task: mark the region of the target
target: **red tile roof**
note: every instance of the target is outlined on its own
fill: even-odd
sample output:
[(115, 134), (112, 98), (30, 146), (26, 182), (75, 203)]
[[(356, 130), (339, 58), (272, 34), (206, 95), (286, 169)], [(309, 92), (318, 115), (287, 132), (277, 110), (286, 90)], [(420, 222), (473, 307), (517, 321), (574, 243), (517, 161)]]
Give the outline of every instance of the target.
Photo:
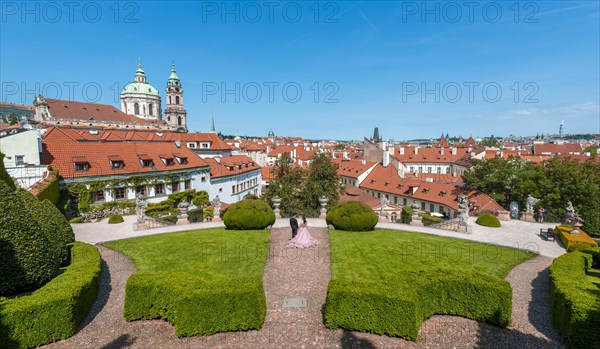
[(231, 155), (233, 156), (222, 157), (217, 159), (213, 158), (208, 158), (204, 159), (211, 167), (210, 173), (212, 178), (226, 177), (256, 170), (261, 170), (261, 167), (250, 158), (244, 155)]
[[(149, 124), (153, 124), (150, 121), (131, 115), (125, 113), (111, 105), (53, 99), (45, 98), (50, 115), (54, 119), (84, 120), (101, 121), (112, 123), (126, 123)], [(156, 123), (164, 123), (162, 120)]]
[(15, 107), (21, 109), (25, 109), (34, 110), (36, 109), (32, 106), (17, 104), (5, 102), (0, 102), (0, 106), (6, 106)]
[(377, 163), (373, 161), (350, 160), (338, 159), (334, 159), (333, 162), (338, 164), (338, 168), (337, 172), (339, 176), (347, 177), (352, 178), (357, 178)]
[(401, 154), (400, 149), (395, 149), (394, 155), (390, 155), (402, 163), (451, 163), (468, 153), (468, 149), (462, 148), (455, 148), (456, 155), (452, 155), (452, 148), (443, 148), (443, 155), (442, 152), (442, 148), (420, 148), (411, 147), (407, 148), (404, 148), (404, 154)]
[[(59, 171), (59, 175), (64, 178), (70, 178), (117, 175), (126, 175), (138, 173), (145, 173), (159, 171), (169, 171), (205, 167), (209, 165), (201, 158), (192, 151), (184, 147), (178, 147), (173, 143), (146, 143), (110, 142), (106, 143), (98, 142), (77, 142), (60, 128), (50, 128), (44, 136), (42, 162)], [(161, 159), (160, 154), (170, 154), (171, 158), (175, 154), (179, 154), (179, 158), (187, 158), (187, 163), (181, 163), (176, 159), (172, 166), (167, 166)], [(90, 168), (86, 171), (75, 171), (75, 162), (87, 162)], [(123, 169), (116, 169), (111, 166), (111, 158), (115, 161), (122, 160), (124, 164)], [(141, 159), (152, 160), (155, 167), (143, 167)]]
[(533, 153), (537, 155), (550, 155), (567, 154), (578, 155), (583, 153), (583, 150), (580, 144), (576, 143), (567, 143), (563, 144), (534, 144), (533, 149)]
[(363, 203), (367, 205), (372, 208), (378, 207), (380, 204), (380, 199), (379, 199), (352, 185), (347, 184), (344, 188), (342, 193), (340, 195), (339, 200), (340, 202), (353, 201), (358, 201)]

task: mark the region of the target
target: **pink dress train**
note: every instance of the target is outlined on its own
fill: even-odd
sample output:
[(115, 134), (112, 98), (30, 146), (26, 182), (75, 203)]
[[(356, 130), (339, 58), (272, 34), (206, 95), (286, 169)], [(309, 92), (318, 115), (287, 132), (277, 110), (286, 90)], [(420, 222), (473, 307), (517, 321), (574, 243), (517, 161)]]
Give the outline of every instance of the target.
[(295, 238), (290, 240), (287, 245), (290, 248), (308, 248), (319, 245), (319, 241), (311, 236), (306, 226), (307, 225), (301, 225)]

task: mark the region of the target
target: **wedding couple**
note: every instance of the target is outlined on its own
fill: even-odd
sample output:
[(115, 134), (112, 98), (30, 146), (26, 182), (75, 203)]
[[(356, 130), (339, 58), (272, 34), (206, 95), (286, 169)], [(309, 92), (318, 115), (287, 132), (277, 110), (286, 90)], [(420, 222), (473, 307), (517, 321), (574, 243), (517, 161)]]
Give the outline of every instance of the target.
[(307, 221), (305, 215), (302, 215), (302, 222), (299, 227), (296, 213), (292, 214), (290, 220), (290, 225), (292, 232), (292, 239), (289, 240), (287, 246), (291, 248), (309, 248), (314, 246), (318, 246), (319, 242), (317, 239), (312, 238), (307, 228)]

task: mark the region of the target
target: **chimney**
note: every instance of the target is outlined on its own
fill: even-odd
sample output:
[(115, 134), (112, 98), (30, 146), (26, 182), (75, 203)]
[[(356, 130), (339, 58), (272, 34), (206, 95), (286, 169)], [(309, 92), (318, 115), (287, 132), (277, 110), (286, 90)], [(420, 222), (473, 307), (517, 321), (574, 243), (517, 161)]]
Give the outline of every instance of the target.
[(181, 148), (181, 141), (177, 140), (174, 142), (176, 147), (179, 148)]
[(404, 155), (404, 147), (400, 147), (399, 149), (399, 153), (400, 155)]
[(395, 152), (395, 148), (396, 147), (393, 146), (389, 147), (390, 156), (391, 154), (392, 156)]
[(440, 152), (441, 155), (444, 155), (444, 147), (441, 147)]
[(417, 155), (418, 155), (418, 151), (419, 147), (417, 145), (414, 149), (414, 154)]
[(348, 152), (343, 152), (343, 157), (344, 159), (348, 159)]
[(361, 160), (361, 164), (364, 165), (366, 165), (366, 160), (362, 159), (364, 160)]
[(387, 167), (389, 164), (390, 156), (389, 151), (385, 150), (383, 153), (383, 158), (382, 163), (383, 167)]
[(271, 146), (269, 145), (267, 145), (266, 150), (267, 155), (269, 152), (270, 154), (271, 148)]
[(452, 147), (452, 151), (451, 149), (452, 155), (457, 155), (457, 149), (456, 147)]

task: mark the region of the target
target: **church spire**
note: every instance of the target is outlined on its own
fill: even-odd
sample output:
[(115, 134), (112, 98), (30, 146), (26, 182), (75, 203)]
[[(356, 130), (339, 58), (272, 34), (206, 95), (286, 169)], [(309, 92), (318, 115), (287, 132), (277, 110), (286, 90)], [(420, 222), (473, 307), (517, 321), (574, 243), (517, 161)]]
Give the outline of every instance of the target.
[(215, 125), (214, 120), (214, 113), (212, 113), (212, 118), (211, 133), (216, 133)]

